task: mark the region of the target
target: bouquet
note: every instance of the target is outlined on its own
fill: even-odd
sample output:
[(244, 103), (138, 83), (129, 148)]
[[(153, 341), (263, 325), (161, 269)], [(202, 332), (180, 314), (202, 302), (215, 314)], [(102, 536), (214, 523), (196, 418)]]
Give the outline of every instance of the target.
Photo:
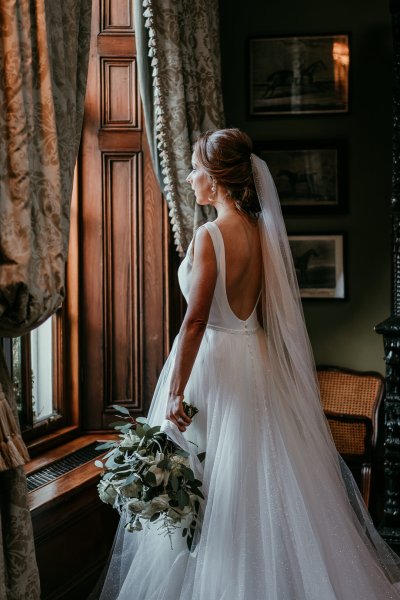
[[(171, 536), (172, 532), (183, 524), (182, 536), (186, 538), (189, 550), (191, 549), (200, 507), (199, 498), (205, 499), (200, 489), (202, 482), (196, 478), (188, 460), (189, 454), (169, 439), (166, 434), (160, 431), (160, 426), (150, 427), (145, 418), (133, 418), (126, 407), (113, 405), (122, 420), (112, 424), (119, 433), (120, 440), (103, 443), (96, 449), (109, 450), (102, 460), (95, 461), (95, 465), (103, 470), (98, 487), (99, 496), (102, 501), (111, 505), (126, 516), (126, 529), (131, 532), (143, 530), (142, 521), (159, 523), (159, 532)], [(185, 413), (191, 418), (198, 412), (197, 408), (183, 402)], [(204, 461), (205, 453), (196, 455), (200, 461)]]

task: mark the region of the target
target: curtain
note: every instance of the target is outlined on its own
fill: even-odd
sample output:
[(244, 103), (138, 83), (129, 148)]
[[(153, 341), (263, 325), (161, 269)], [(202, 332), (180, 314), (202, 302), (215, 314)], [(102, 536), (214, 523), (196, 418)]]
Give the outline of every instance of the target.
[[(81, 133), (89, 51), (91, 12), (91, 0), (1, 0), (0, 5), (0, 336), (21, 336), (41, 324), (59, 308), (63, 299), (69, 231), (69, 217), (74, 167)], [(15, 600), (40, 598), (25, 480), (21, 466), (29, 457), (20, 435), (13, 390), (3, 355), (0, 355), (0, 597)]]
[(191, 169), (192, 146), (198, 135), (204, 130), (220, 128), (224, 126), (220, 68), (218, 11), (218, 0), (145, 0), (135, 3), (135, 19), (140, 88), (144, 109), (146, 127), (156, 173), (169, 206), (169, 212), (176, 245), (180, 255), (185, 252), (196, 228), (211, 217), (211, 208), (196, 205), (193, 192), (185, 180)]

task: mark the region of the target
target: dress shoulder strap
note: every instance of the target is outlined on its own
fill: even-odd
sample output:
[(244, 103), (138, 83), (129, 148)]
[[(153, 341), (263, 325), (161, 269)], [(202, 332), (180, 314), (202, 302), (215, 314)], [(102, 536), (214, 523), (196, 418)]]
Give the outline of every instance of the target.
[(223, 240), (221, 233), (218, 226), (213, 222), (206, 222), (203, 226), (207, 229), (211, 237), (213, 244), (216, 257), (218, 271), (225, 275), (225, 252)]

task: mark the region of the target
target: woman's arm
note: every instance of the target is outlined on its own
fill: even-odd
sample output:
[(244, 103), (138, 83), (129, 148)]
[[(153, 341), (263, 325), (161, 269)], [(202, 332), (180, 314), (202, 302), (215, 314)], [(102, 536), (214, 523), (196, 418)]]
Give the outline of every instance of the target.
[[(213, 244), (207, 229), (203, 227), (199, 229), (196, 235), (194, 247), (194, 257), (192, 271), (192, 280), (187, 310), (180, 330), (175, 363), (171, 378), (169, 396), (166, 414), (166, 418), (172, 421), (179, 427), (180, 431), (185, 431), (187, 426), (191, 423), (191, 419), (184, 414), (183, 403), (184, 391), (194, 364), (207, 324), (217, 277), (217, 264)], [(180, 422), (176, 422), (179, 417)]]

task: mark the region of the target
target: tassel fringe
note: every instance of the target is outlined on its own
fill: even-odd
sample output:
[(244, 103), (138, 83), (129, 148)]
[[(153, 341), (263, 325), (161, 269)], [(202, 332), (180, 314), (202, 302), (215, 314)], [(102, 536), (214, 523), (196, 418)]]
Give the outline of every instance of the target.
[(30, 460), (29, 454), (20, 434), (17, 423), (10, 406), (6, 399), (0, 385), (0, 471), (3, 471), (20, 467)]

